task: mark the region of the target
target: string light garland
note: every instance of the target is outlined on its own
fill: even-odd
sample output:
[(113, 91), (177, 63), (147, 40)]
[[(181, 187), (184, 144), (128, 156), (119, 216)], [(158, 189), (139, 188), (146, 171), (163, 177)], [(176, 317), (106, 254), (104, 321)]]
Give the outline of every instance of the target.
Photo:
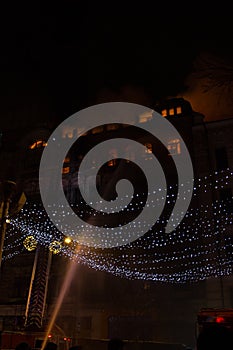
[(61, 242), (57, 241), (52, 241), (49, 246), (49, 249), (52, 253), (57, 254), (61, 251), (62, 247), (62, 246)]
[[(75, 260), (94, 269), (109, 272), (118, 276), (133, 279), (140, 279), (163, 282), (176, 283), (196, 282), (211, 277), (232, 275), (233, 249), (233, 211), (233, 197), (224, 201), (216, 200), (212, 202), (207, 198), (213, 198), (213, 191), (220, 190), (233, 183), (233, 172), (228, 169), (195, 180), (193, 198), (194, 202), (177, 229), (166, 235), (163, 229), (166, 222), (163, 216), (148, 233), (132, 243), (115, 248), (103, 249), (85, 246), (74, 241), (68, 227), (64, 227), (63, 234), (53, 225), (46, 215), (45, 211), (40, 204), (31, 204), (27, 203), (17, 216), (11, 219), (4, 247), (4, 259), (10, 259), (24, 251), (25, 247), (28, 251), (37, 244), (47, 246), (56, 254), (62, 254), (70, 259)], [(94, 215), (92, 209), (88, 213), (81, 208), (85, 205), (82, 201), (78, 208), (72, 204), (73, 211), (78, 210), (80, 215)], [(176, 184), (167, 197), (167, 202), (174, 203)], [(133, 206), (128, 206), (126, 210), (130, 217), (131, 212), (137, 211), (140, 200)], [(200, 193), (205, 196), (207, 204), (196, 204), (195, 199), (199, 200)], [(147, 223), (142, 221), (136, 228), (132, 220), (131, 225), (133, 229), (140, 231)], [(85, 233), (85, 222), (78, 230)], [(160, 204), (159, 195), (154, 207)], [(56, 205), (54, 205), (54, 215), (56, 215)], [(56, 218), (62, 222), (62, 216)], [(173, 217), (174, 222), (180, 217)], [(119, 208), (120, 211), (126, 208)], [(107, 214), (103, 214), (104, 219)]]
[(25, 248), (29, 251), (32, 251), (36, 249), (37, 245), (37, 241), (34, 236), (30, 235), (31, 236), (28, 236), (24, 239), (23, 244)]

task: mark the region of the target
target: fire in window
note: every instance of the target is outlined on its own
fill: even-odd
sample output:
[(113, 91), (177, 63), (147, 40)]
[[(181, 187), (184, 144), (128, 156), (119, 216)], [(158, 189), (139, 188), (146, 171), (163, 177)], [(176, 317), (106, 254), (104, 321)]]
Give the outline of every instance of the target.
[(119, 124), (107, 124), (106, 128), (108, 132), (109, 131), (116, 130), (119, 128)]
[(181, 114), (182, 113), (182, 109), (181, 106), (177, 106), (179, 107), (176, 107), (176, 114)]
[(145, 145), (146, 147), (145, 152), (149, 154), (153, 153), (152, 144), (150, 143), (146, 143)]
[(168, 144), (167, 148), (169, 152), (169, 155), (177, 155), (181, 153), (181, 148), (180, 139), (173, 139), (169, 141)]
[(68, 156), (66, 156), (64, 160), (63, 165), (62, 174), (66, 174), (70, 173), (70, 167), (69, 165), (70, 161), (70, 157)]
[(62, 174), (68, 174), (70, 171), (70, 167), (63, 167), (62, 172)]
[(113, 159), (108, 162), (108, 166), (111, 167), (116, 166), (117, 162), (116, 163), (116, 159)]
[(112, 158), (108, 163), (108, 166), (116, 166), (117, 162), (117, 160), (118, 154), (117, 149), (111, 149), (109, 152), (109, 153)]
[(104, 129), (103, 130), (103, 126), (99, 126), (92, 129), (92, 134), (95, 134), (102, 133)]
[(172, 116), (175, 114), (174, 108), (170, 108), (169, 111), (169, 115)]
[(47, 146), (47, 143), (46, 142), (42, 140), (37, 140), (39, 141), (36, 141), (32, 144), (29, 146), (29, 149), (33, 150), (34, 149), (42, 148)]
[(167, 117), (168, 113), (167, 115), (167, 110), (165, 109), (161, 111), (161, 115), (164, 117)]
[(139, 123), (145, 123), (151, 120), (152, 118), (152, 112), (150, 111), (151, 112), (146, 112), (140, 115), (139, 118)]

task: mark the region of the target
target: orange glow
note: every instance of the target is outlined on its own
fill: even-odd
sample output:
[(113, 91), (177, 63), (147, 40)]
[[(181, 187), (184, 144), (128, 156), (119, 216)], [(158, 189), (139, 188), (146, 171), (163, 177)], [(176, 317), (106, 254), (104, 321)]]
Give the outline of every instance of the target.
[(167, 110), (165, 108), (163, 111), (162, 109), (161, 115), (164, 117), (168, 116), (167, 115)]
[(169, 108), (169, 115), (174, 115), (175, 114), (174, 109), (175, 108), (171, 108), (170, 110)]
[(145, 144), (146, 148), (145, 152), (148, 153), (153, 153), (152, 148), (152, 144), (151, 143), (147, 143)]
[(182, 112), (182, 108), (180, 106), (176, 108), (176, 112), (177, 114), (181, 114)]
[(109, 167), (114, 166), (116, 165), (116, 159), (113, 159), (108, 162), (108, 166), (111, 166)]
[(181, 152), (181, 148), (180, 143), (177, 143), (177, 154), (180, 154)]
[(39, 140), (37, 141), (36, 141), (28, 147), (32, 150), (33, 149), (45, 147), (47, 146), (47, 143), (45, 141)]
[(68, 174), (70, 171), (70, 167), (63, 167), (62, 172), (62, 174)]
[(107, 127), (106, 127), (108, 131), (113, 130), (115, 130), (119, 128), (119, 125), (117, 124), (107, 124)]
[(146, 112), (140, 115), (139, 118), (139, 123), (145, 123), (151, 120), (152, 118), (152, 112), (150, 111), (151, 112)]
[(99, 126), (92, 129), (92, 134), (97, 134), (103, 132), (103, 126)]
[(108, 162), (108, 166), (115, 166), (116, 164), (116, 159), (118, 156), (118, 154), (117, 149), (111, 149), (109, 152), (109, 153), (113, 159), (112, 159)]
[(62, 130), (62, 138), (73, 138), (74, 136), (74, 130), (72, 126), (67, 126), (69, 125), (65, 126)]
[(168, 155), (176, 155), (181, 154), (181, 150), (180, 139), (173, 139), (169, 141), (168, 144), (167, 148), (170, 154)]

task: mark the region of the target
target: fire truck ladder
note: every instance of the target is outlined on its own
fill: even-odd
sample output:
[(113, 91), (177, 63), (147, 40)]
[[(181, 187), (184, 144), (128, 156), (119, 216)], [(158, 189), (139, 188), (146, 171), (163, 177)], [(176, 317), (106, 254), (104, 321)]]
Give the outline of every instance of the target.
[(45, 310), (47, 293), (49, 274), (51, 265), (52, 257), (52, 253), (46, 246), (38, 245), (35, 256), (34, 261), (31, 277), (31, 279), (28, 296), (25, 314), (25, 327), (34, 327), (39, 329), (43, 326), (43, 322)]

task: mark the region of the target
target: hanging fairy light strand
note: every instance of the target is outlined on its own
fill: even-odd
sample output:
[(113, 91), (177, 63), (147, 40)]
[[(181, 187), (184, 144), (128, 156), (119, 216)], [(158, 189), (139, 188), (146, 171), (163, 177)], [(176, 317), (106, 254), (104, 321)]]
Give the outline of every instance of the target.
[[(121, 277), (173, 283), (195, 282), (209, 277), (232, 274), (233, 251), (232, 226), (233, 221), (232, 204), (232, 197), (224, 201), (217, 200), (210, 204), (198, 204), (198, 207), (191, 207), (177, 229), (168, 234), (164, 234), (163, 227), (165, 223), (164, 218), (160, 218), (158, 225), (136, 241), (121, 247), (109, 249), (100, 249), (81, 245), (72, 239), (72, 232), (69, 232), (69, 227), (64, 228), (64, 235), (70, 238), (65, 243), (65, 237), (51, 222), (46, 215), (42, 206), (38, 204), (26, 205), (20, 212), (8, 225), (8, 233), (4, 248), (4, 259), (9, 259), (25, 250), (25, 245), (30, 248), (30, 243), (35, 242), (50, 247), (54, 247), (54, 251), (97, 270), (106, 271)], [(233, 182), (233, 172), (228, 169), (195, 180), (193, 198), (199, 198), (199, 193), (204, 193), (211, 196), (214, 191), (220, 190)], [(132, 220), (131, 227), (139, 232), (146, 222), (141, 222), (136, 228)], [(167, 201), (175, 202), (175, 194), (171, 192), (167, 197)], [(79, 229), (83, 232), (89, 227), (84, 223)], [(129, 205), (129, 212), (139, 210)], [(54, 215), (56, 215), (56, 205), (54, 205)], [(180, 220), (178, 216), (172, 220)], [(56, 219), (62, 221), (62, 216)], [(155, 205), (160, 205), (158, 200)], [(78, 210), (81, 215), (83, 210)], [(94, 215), (91, 210), (89, 215)], [(75, 210), (75, 204), (71, 207)]]

